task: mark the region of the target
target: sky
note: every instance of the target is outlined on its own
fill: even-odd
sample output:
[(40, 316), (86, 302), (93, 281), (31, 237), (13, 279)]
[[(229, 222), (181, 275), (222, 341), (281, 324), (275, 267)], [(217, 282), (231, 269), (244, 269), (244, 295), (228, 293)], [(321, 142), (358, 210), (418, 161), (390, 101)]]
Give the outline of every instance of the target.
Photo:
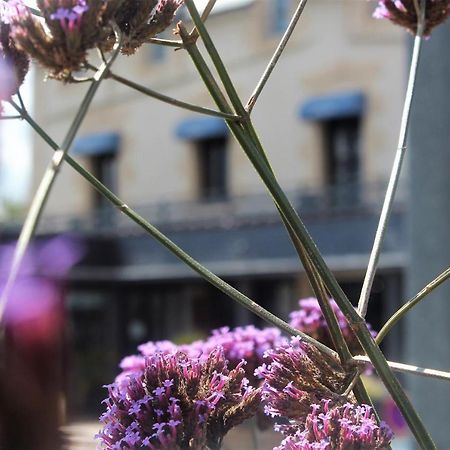
[[(0, 215), (5, 202), (19, 204), (26, 202), (29, 198), (29, 191), (32, 171), (31, 144), (31, 131), (27, 124), (17, 120), (7, 120), (0, 123)], [(254, 0), (217, 0), (214, 10), (218, 12), (222, 10), (244, 5), (252, 2)], [(32, 72), (31, 72), (21, 90), (23, 96), (28, 110), (32, 111)], [(201, 12), (208, 2), (208, 0), (195, 0), (197, 6)], [(35, 0), (30, 0), (25, 2), (31, 6), (35, 6)]]
[[(31, 172), (31, 130), (27, 124), (19, 120), (6, 120), (0, 122), (0, 212), (5, 202), (17, 204), (23, 203), (27, 198), (29, 189)], [(26, 81), (20, 90), (29, 113), (32, 109), (32, 89), (31, 91), (33, 73), (31, 71), (27, 76)], [(10, 110), (5, 107), (5, 112), (16, 113), (13, 109)]]

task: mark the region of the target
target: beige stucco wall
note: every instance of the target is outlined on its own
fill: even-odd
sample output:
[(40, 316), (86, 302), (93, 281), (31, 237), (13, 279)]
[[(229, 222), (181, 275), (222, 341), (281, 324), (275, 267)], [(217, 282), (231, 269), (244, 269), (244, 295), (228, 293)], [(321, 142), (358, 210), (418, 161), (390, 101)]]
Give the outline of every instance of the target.
[[(288, 189), (320, 186), (323, 182), (320, 126), (304, 121), (298, 115), (299, 106), (312, 96), (360, 89), (367, 95), (368, 109), (363, 121), (362, 140), (362, 179), (370, 183), (386, 178), (395, 147), (405, 81), (406, 53), (404, 32), (387, 23), (370, 18), (375, 3), (358, 0), (315, 0), (308, 3), (294, 35), (253, 111), (254, 122), (282, 185)], [(79, 135), (102, 131), (120, 132), (122, 144), (118, 158), (118, 193), (129, 204), (195, 199), (197, 186), (195, 162), (192, 145), (176, 138), (174, 132), (176, 125), (184, 119), (198, 116), (193, 113), (164, 104), (143, 96), (111, 80), (103, 83)], [(243, 100), (247, 100), (266, 65), (279, 39), (267, 28), (270, 0), (256, 0), (252, 6), (214, 15), (208, 19), (208, 26)], [(113, 71), (176, 98), (206, 106), (213, 106), (185, 51), (169, 51), (163, 63), (152, 62), (148, 45), (132, 57), (120, 57)], [(60, 142), (86, 89), (86, 84), (66, 85), (50, 80), (44, 83), (38, 75), (36, 86), (36, 112), (38, 121)], [(67, 214), (88, 212), (91, 206), (91, 190), (71, 168), (64, 168), (50, 199), (47, 214)], [(233, 195), (262, 192), (262, 185), (234, 140), (230, 146), (229, 168), (230, 190)], [(50, 157), (50, 150), (36, 138), (34, 184), (36, 185)], [(79, 160), (88, 165), (89, 160)]]

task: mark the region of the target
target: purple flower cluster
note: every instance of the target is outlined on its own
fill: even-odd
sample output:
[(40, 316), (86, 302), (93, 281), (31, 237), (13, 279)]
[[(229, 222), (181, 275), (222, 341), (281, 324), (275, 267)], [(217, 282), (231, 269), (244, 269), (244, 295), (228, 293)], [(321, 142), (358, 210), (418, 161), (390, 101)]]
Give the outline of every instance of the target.
[(323, 400), (318, 404), (313, 404), (310, 411), (304, 423), (291, 426), (298, 429), (294, 433), (287, 436), (275, 450), (384, 450), (388, 449), (393, 436), (392, 432), (384, 422), (378, 425), (371, 407), (366, 405), (356, 405), (349, 403), (336, 407), (332, 406), (330, 400)]
[(267, 351), (287, 342), (286, 338), (282, 337), (279, 329), (270, 327), (262, 329), (250, 325), (243, 327), (237, 327), (231, 331), (229, 327), (225, 327), (212, 331), (211, 335), (204, 344), (204, 352), (208, 353), (218, 345), (222, 346), (226, 359), (229, 361), (230, 367), (236, 367), (243, 360), (247, 361), (244, 368), (247, 377), (253, 385), (258, 384), (257, 380), (254, 375), (255, 370), (265, 362), (268, 362), (266, 355)]
[(299, 338), (292, 338), (290, 342), (266, 352), (267, 357), (271, 361), (269, 365), (263, 364), (255, 373), (264, 379), (262, 397), (265, 403), (265, 413), (272, 417), (282, 417), (287, 419), (304, 420), (309, 412), (311, 404), (318, 403), (323, 399), (332, 399), (334, 403), (342, 402), (344, 398), (339, 395), (345, 388), (348, 377), (338, 361), (329, 356), (321, 353), (314, 347), (306, 343)]
[(256, 372), (265, 379), (262, 388), (262, 398), (265, 403), (265, 413), (281, 421), (274, 428), (287, 436), (275, 450), (378, 450), (387, 449), (392, 438), (392, 433), (386, 424), (378, 425), (372, 410), (369, 406), (352, 404), (353, 398), (340, 395), (348, 384), (349, 378), (337, 361), (321, 353), (315, 348), (298, 338), (293, 338), (290, 343), (267, 352), (272, 362), (267, 366), (263, 366)]
[(199, 358), (203, 361), (219, 346), (223, 348), (224, 355), (228, 362), (228, 366), (232, 369), (241, 364), (243, 359), (246, 363), (243, 367), (246, 376), (249, 380), (251, 385), (256, 387), (260, 382), (254, 375), (255, 370), (262, 364), (268, 361), (265, 356), (266, 351), (288, 341), (281, 336), (281, 332), (275, 328), (258, 329), (252, 325), (232, 329), (225, 327), (212, 331), (211, 335), (204, 341), (200, 340), (189, 344), (177, 345), (170, 341), (151, 341), (137, 346), (141, 355), (133, 355), (125, 357), (120, 364), (122, 371), (115, 381), (121, 381), (129, 375), (143, 370), (145, 363), (145, 357), (150, 357), (158, 353), (173, 354), (180, 352), (194, 358)]
[[(418, 18), (414, 0), (379, 0), (377, 7), (373, 14), (375, 18), (386, 18), (396, 24), (404, 27), (414, 34), (417, 32)], [(433, 28), (447, 20), (450, 14), (450, 0), (425, 0), (425, 18), (424, 35), (428, 36)]]
[(98, 436), (101, 442), (100, 447), (109, 450), (125, 448), (159, 450), (179, 450), (183, 449), (210, 450), (218, 449), (225, 434), (233, 427), (255, 414), (259, 403), (260, 390), (249, 387), (242, 365), (228, 371), (227, 363), (221, 348), (216, 348), (204, 362), (181, 353), (171, 354), (158, 353), (146, 358), (143, 370), (127, 377), (119, 388), (116, 382), (108, 387), (109, 396), (105, 401), (107, 410), (101, 417), (104, 427)]
[[(334, 347), (325, 318), (320, 308), (318, 300), (314, 298), (299, 299), (299, 305), (300, 309), (291, 313), (289, 322), (291, 326), (307, 334), (317, 340), (332, 348)], [(350, 350), (354, 354), (362, 354), (363, 352), (358, 340), (349, 325), (347, 320), (334, 300), (330, 298), (330, 305), (336, 315), (340, 327), (348, 345)], [(370, 324), (368, 324), (369, 329), (374, 338), (377, 334), (371, 329)]]

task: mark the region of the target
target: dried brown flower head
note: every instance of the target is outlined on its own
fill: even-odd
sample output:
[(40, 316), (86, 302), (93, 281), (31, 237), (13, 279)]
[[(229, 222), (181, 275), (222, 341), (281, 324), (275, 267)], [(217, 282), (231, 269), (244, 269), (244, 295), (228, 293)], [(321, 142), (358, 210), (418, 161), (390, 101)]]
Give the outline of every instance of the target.
[[(418, 18), (416, 8), (413, 0), (379, 0), (378, 5), (374, 13), (374, 17), (379, 18), (387, 18), (396, 24), (404, 27), (414, 34), (417, 34), (418, 22)], [(450, 0), (425, 0), (425, 21), (423, 33), (426, 37), (430, 34), (432, 29), (446, 20), (450, 14)], [(421, 0), (417, 0), (419, 4)]]
[(4, 100), (8, 99), (13, 95), (17, 93), (19, 88), (24, 80), (29, 68), (29, 59), (27, 54), (17, 48), (10, 35), (10, 26), (7, 22), (7, 17), (3, 17), (0, 11), (0, 75), (1, 79), (0, 94), (0, 100)]
[(263, 398), (266, 403), (265, 413), (273, 417), (281, 417), (299, 420), (305, 419), (310, 410), (311, 404), (318, 403), (323, 399), (329, 399), (334, 404), (340, 404), (349, 400), (341, 395), (348, 383), (349, 377), (338, 361), (322, 353), (311, 345), (306, 343), (299, 338), (293, 338), (289, 344), (283, 345), (266, 353), (272, 362), (267, 366), (263, 365), (257, 372), (264, 378), (263, 391)]
[(96, 47), (103, 46), (112, 32), (109, 22), (122, 0), (110, 0), (106, 2), (99, 0), (38, 0), (37, 3), (44, 19), (45, 25), (30, 12), (20, 1), (14, 0), (14, 3), (9, 3), (10, 12), (11, 34), (18, 48), (27, 53), (41, 64), (48, 70), (51, 77), (59, 79), (70, 80), (72, 72), (80, 69), (86, 59), (88, 50)]
[(130, 55), (134, 53), (143, 44), (147, 42), (157, 34), (169, 27), (173, 20), (176, 12), (184, 0), (125, 0), (115, 15), (115, 20), (123, 34), (124, 40), (122, 48), (122, 53)]

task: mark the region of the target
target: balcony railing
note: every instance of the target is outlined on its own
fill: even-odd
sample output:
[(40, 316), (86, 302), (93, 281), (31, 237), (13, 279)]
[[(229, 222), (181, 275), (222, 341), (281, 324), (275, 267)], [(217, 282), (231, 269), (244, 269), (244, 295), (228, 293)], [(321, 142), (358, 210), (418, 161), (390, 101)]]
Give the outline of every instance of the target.
[[(165, 228), (178, 229), (230, 228), (243, 225), (270, 223), (280, 220), (269, 195), (262, 193), (230, 197), (222, 201), (181, 201), (165, 202), (143, 205), (133, 205), (137, 212), (154, 224)], [(321, 189), (304, 189), (287, 192), (288, 196), (303, 218), (324, 220), (338, 215), (373, 214), (379, 213), (387, 183), (359, 184), (328, 186)], [(111, 206), (83, 216), (49, 216), (42, 219), (39, 231), (50, 232), (78, 231), (83, 232), (114, 232), (130, 227), (131, 221)], [(400, 188), (396, 198), (395, 208), (402, 208), (405, 204), (405, 190)]]

